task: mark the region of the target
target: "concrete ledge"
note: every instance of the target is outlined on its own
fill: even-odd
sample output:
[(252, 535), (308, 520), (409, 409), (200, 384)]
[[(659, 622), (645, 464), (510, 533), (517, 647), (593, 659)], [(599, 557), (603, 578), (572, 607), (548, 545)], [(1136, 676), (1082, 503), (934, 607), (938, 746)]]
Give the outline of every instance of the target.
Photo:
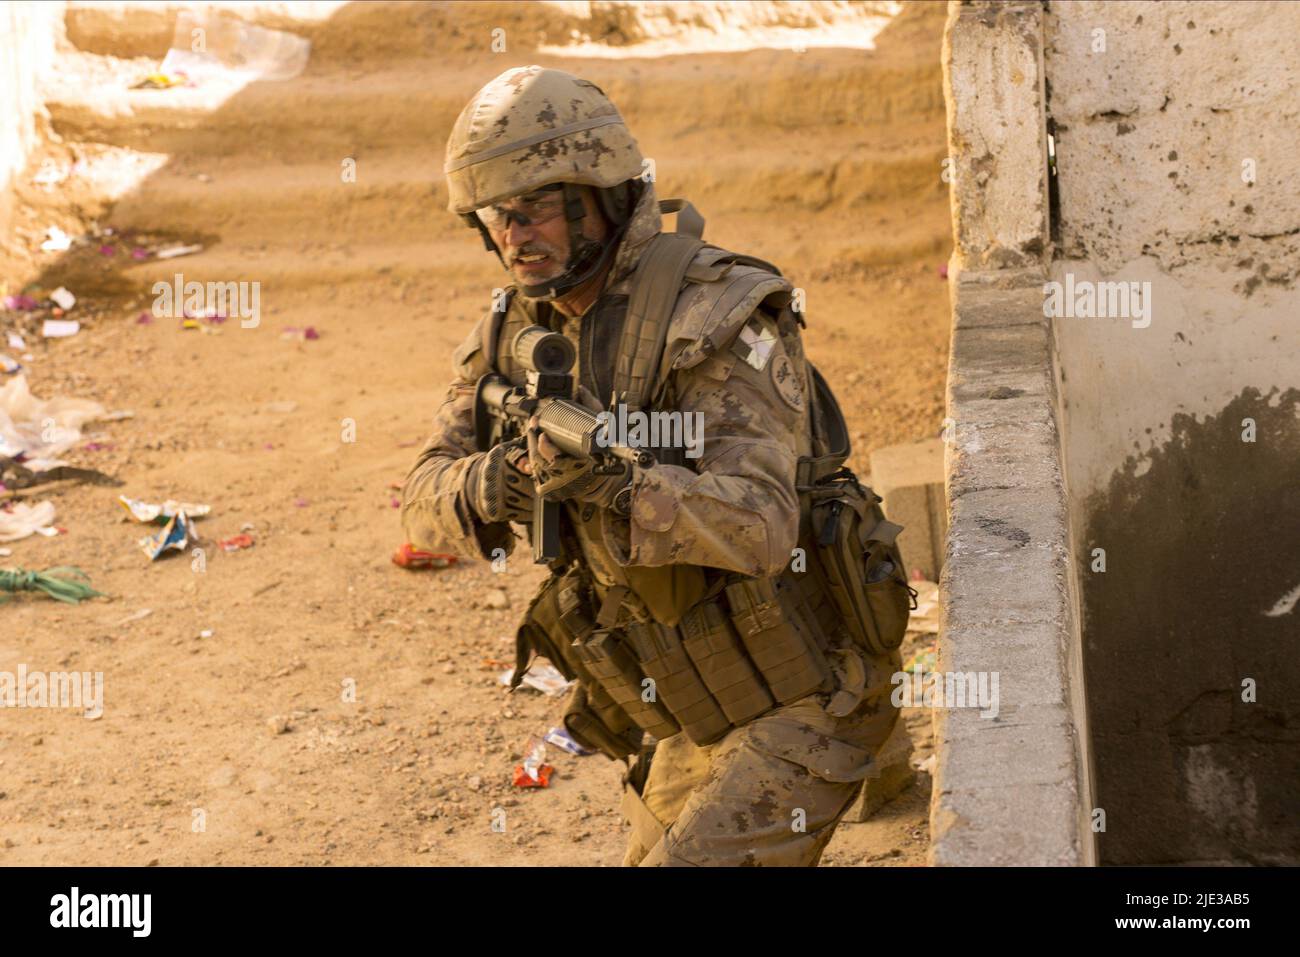
[(1077, 732), (1084, 723), (1071, 692), (1069, 670), (1074, 614), (1068, 591), (1068, 516), (1062, 474), (1049, 329), (1042, 312), (1041, 278), (1021, 272), (1008, 283), (958, 280), (947, 409), (953, 422), (946, 464), (950, 529), (941, 583), (941, 615), (938, 672), (997, 675), (996, 715), (982, 716), (980, 707), (935, 709), (936, 758), (931, 817), (931, 863), (947, 865), (1088, 865), (1096, 859), (1087, 827), (1086, 777)]
[(1069, 562), (1070, 525), (1063, 476), (1052, 331), (1043, 310), (1046, 263), (1051, 257), (1041, 4), (1028, 1), (950, 3), (944, 50), (955, 248), (949, 269), (953, 324), (949, 374), (946, 473), (949, 533), (940, 584), (939, 674), (983, 676), (986, 698), (934, 709), (936, 762), (931, 814), (931, 863), (942, 865), (1077, 865), (1094, 863), (1084, 697), (1071, 679), (1079, 653)]
[[(1066, 866), (1079, 863), (1071, 847), (1071, 837), (1076, 828), (1070, 804), (1061, 802), (1061, 786), (1052, 784), (975, 789), (947, 789), (936, 779), (936, 789), (943, 797), (931, 812), (931, 834), (942, 833), (944, 839), (931, 845), (930, 864), (938, 866)], [(1016, 807), (1014, 816), (1004, 813), (1007, 807)]]

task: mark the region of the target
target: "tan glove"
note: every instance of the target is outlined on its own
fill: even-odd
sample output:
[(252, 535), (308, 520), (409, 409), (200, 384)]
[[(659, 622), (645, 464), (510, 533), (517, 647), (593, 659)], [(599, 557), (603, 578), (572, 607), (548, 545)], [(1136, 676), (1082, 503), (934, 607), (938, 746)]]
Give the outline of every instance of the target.
[(535, 486), (533, 478), (520, 466), (527, 461), (528, 448), (522, 438), (498, 444), (486, 453), (482, 453), (470, 468), (466, 478), (466, 498), (479, 517), (488, 524), (509, 521), (529, 524), (533, 518)]

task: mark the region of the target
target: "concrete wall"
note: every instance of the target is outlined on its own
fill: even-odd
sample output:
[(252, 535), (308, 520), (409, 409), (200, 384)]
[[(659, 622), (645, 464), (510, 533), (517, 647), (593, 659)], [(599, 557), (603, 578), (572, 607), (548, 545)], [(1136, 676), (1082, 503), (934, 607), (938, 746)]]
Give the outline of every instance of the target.
[[(1300, 134), (1300, 61), (1293, 55), (1300, 6), (1263, 3), (971, 3), (950, 4), (945, 70), (952, 168), (954, 333), (949, 390), (949, 536), (940, 668), (978, 669), (997, 659), (1018, 676), (1002, 699), (1020, 709), (1012, 745), (967, 712), (936, 711), (941, 740), (932, 823), (935, 862), (1294, 863), (1300, 860), (1300, 631), (1295, 617), (1300, 591), (1300, 335), (1300, 187), (1292, 169)], [(1084, 313), (1087, 294), (1101, 292), (1110, 315), (1051, 314), (1047, 280)], [(1096, 283), (1136, 283), (1128, 313)], [(1054, 133), (1056, 176), (1049, 174), (1048, 129)]]
[[(1099, 805), (1107, 811), (1107, 829), (1099, 838), (1103, 863), (1300, 862), (1300, 628), (1296, 612), (1276, 613), (1277, 602), (1300, 584), (1300, 421), (1300, 289), (1300, 183), (1294, 165), (1300, 146), (1300, 5), (1277, 3), (1064, 3), (1049, 3), (1044, 25), (1049, 114), (1055, 122), (1059, 192), (1058, 241), (1052, 279), (1150, 283), (1150, 318), (1061, 318), (1054, 321), (1066, 464), (1083, 617)], [(1242, 701), (1242, 681), (1258, 683), (1258, 701)], [(1105, 549), (1105, 572), (1095, 571), (1092, 549)]]
[(0, 237), (7, 239), (11, 223), (13, 178), (24, 168), (28, 157), (37, 142), (36, 116), (42, 105), (39, 93), (39, 78), (51, 67), (57, 34), (61, 33), (64, 3), (58, 2), (8, 2), (0, 5)]

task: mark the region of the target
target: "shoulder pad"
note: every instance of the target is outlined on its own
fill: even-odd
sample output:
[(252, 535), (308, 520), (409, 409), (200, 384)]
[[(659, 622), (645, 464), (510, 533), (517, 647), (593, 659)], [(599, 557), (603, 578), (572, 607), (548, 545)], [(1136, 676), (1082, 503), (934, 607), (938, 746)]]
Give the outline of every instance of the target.
[(489, 361), (489, 340), (495, 326), (497, 335), (496, 354), (497, 371), (501, 371), (504, 350), (509, 346), (515, 332), (524, 325), (530, 324), (525, 299), (515, 294), (513, 283), (503, 291), (503, 295), (508, 297), (506, 315), (500, 316), (496, 311), (503, 299), (495, 296), (491, 304), (453, 354), (452, 361), (455, 372), (463, 378), (474, 381), (493, 369), (493, 363)]
[(789, 281), (769, 269), (726, 260), (736, 255), (714, 247), (705, 247), (696, 258), (687, 272), (687, 282), (680, 293), (669, 324), (665, 357), (673, 369), (689, 368), (705, 358), (728, 347), (757, 307), (765, 302), (778, 310), (790, 301), (793, 288)]
[(490, 310), (478, 320), (465, 338), (452, 354), (452, 364), (455, 374), (462, 380), (475, 381), (488, 371), (486, 357), (483, 351), (483, 337), (485, 325), (490, 322), (492, 314)]

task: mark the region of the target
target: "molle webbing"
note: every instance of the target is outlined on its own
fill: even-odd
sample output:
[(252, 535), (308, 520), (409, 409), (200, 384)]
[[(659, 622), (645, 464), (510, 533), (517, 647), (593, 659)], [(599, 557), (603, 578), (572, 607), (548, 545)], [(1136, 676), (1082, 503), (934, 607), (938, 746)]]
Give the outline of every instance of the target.
[(653, 238), (639, 261), (628, 305), (613, 383), (615, 393), (630, 411), (642, 409), (650, 397), (665, 344), (672, 313), (689, 265), (704, 242), (694, 237), (673, 233), (660, 233)]

